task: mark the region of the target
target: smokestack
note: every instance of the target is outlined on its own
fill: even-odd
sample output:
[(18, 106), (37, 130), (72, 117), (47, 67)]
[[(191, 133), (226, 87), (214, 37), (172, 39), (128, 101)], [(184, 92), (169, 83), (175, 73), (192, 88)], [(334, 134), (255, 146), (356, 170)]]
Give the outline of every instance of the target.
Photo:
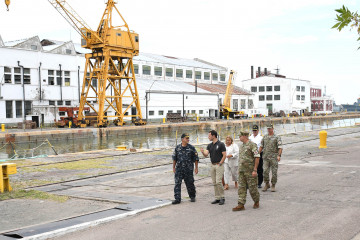
[(261, 77), (261, 67), (258, 67), (258, 77)]
[(267, 68), (264, 68), (264, 71), (266, 77), (267, 75)]
[(254, 66), (251, 66), (251, 79), (254, 79)]
[(198, 85), (197, 87), (198, 81), (196, 79), (195, 84), (195, 93), (197, 93), (197, 89)]

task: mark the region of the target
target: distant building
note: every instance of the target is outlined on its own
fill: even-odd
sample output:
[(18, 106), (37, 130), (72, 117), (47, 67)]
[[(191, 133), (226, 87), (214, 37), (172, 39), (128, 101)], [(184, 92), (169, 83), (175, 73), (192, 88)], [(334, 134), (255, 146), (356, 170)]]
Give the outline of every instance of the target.
[(354, 104), (350, 105), (352, 104), (342, 104), (340, 105), (341, 111), (345, 111), (350, 112), (360, 111), (360, 98), (358, 98), (356, 103), (355, 101)]
[(315, 113), (332, 113), (333, 111), (334, 100), (333, 99), (331, 96), (326, 96), (323, 92), (322, 88), (318, 86), (312, 85), (310, 91), (311, 107), (311, 111)]

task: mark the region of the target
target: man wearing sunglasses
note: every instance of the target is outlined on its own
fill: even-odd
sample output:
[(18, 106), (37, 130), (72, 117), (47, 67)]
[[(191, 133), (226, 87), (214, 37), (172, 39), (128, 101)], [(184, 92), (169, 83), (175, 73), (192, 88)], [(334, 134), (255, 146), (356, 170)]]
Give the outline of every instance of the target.
[(184, 180), (191, 202), (195, 202), (196, 192), (194, 181), (194, 174), (193, 176), (194, 168), (195, 164), (195, 174), (199, 173), (198, 172), (198, 165), (199, 159), (198, 154), (194, 146), (189, 143), (190, 139), (188, 134), (184, 133), (181, 137), (181, 144), (177, 145), (172, 156), (173, 162), (173, 171), (175, 174), (174, 198), (176, 199), (171, 204), (179, 204), (181, 201), (181, 186), (182, 180)]
[[(261, 142), (263, 138), (259, 133), (259, 129), (258, 125), (253, 125), (252, 132), (254, 133), (249, 137), (249, 141), (250, 140), (256, 144), (257, 144), (258, 150), (260, 149)], [(260, 153), (260, 155), (259, 164), (257, 169), (258, 181), (258, 188), (262, 188), (261, 187), (263, 180), (263, 164), (262, 153)]]

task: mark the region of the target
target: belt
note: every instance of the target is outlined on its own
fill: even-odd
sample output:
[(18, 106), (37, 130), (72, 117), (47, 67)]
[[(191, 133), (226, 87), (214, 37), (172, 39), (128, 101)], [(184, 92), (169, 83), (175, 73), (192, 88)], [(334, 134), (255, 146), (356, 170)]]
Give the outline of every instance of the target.
[(218, 165), (220, 163), (218, 162), (216, 163), (212, 163), (212, 165)]

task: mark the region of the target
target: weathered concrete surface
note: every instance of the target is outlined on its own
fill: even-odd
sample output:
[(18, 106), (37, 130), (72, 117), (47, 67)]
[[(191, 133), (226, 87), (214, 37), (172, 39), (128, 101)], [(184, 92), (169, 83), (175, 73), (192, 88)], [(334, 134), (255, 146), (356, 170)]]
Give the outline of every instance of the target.
[[(231, 208), (237, 204), (237, 190), (232, 186), (226, 193), (226, 202), (224, 206), (209, 204), (213, 197), (213, 190), (209, 177), (196, 182), (197, 190), (197, 203), (190, 203), (187, 198), (186, 191), (183, 187), (183, 202), (179, 205), (166, 207), (61, 237), (56, 239), (189, 239), (332, 239), (349, 239), (358, 238), (360, 231), (360, 162), (359, 158), (360, 142), (360, 132), (329, 138), (327, 149), (318, 149), (318, 140), (286, 145), (279, 170), (279, 182), (275, 193), (269, 192), (261, 193), (260, 209), (252, 210), (252, 201), (249, 196), (245, 212), (232, 212)], [(152, 195), (150, 196), (173, 198), (172, 186), (166, 186), (149, 188), (149, 185), (170, 184), (172, 180), (171, 168), (161, 167), (155, 169), (139, 172), (137, 178), (135, 173), (123, 176), (115, 181), (111, 181), (117, 194)], [(96, 190), (102, 192), (111, 184), (106, 184)], [(94, 190), (94, 186), (81, 186), (87, 190)], [(202, 161), (201, 169), (208, 169), (207, 165)], [(338, 134), (348, 130), (337, 129)], [(352, 128), (352, 133), (360, 130), (357, 128)]]

